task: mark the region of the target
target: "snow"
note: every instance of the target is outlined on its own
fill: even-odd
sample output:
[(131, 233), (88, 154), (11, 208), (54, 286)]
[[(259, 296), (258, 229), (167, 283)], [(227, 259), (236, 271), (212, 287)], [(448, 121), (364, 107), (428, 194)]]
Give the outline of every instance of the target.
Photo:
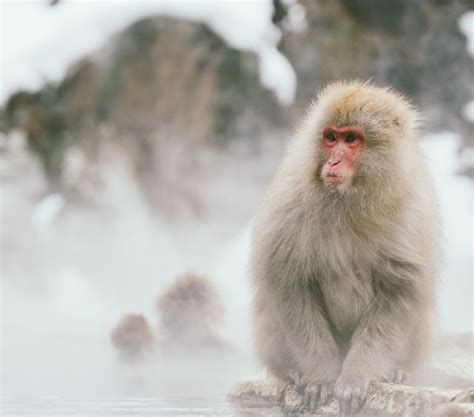
[(274, 47), (266, 47), (259, 51), (260, 61), (260, 80), (262, 85), (275, 92), (280, 103), (286, 105), (290, 105), (294, 98), (297, 82), (296, 76), (293, 71), (291, 66), (284, 56)]
[(461, 16), (458, 22), (461, 32), (466, 36), (467, 40), (467, 49), (470, 55), (474, 56), (474, 11), (469, 11)]
[[(469, 54), (474, 58), (474, 10), (466, 13), (461, 16), (458, 22), (459, 27), (461, 31), (467, 38), (467, 43), (466, 48)], [(463, 110), (463, 114), (466, 119), (474, 123), (474, 101), (469, 101), (465, 106)]]
[(465, 106), (463, 110), (463, 114), (466, 119), (471, 121), (474, 122), (474, 100), (469, 102), (465, 105)]
[(287, 14), (286, 18), (283, 22), (283, 25), (286, 31), (295, 32), (299, 33), (304, 32), (307, 28), (306, 10), (305, 10), (304, 6), (298, 3), (297, 0), (283, 0), (283, 2), (287, 8)]
[[(14, 0), (3, 0), (1, 12), (2, 30), (2, 52), (0, 68), (3, 70), (0, 94), (0, 104), (6, 101), (10, 95), (19, 89), (37, 90), (46, 82), (56, 82), (60, 80), (69, 66), (83, 56), (99, 49), (115, 33), (132, 23), (147, 16), (166, 15), (205, 23), (231, 46), (239, 49), (256, 53), (260, 59), (260, 77), (264, 85), (273, 91), (282, 105), (289, 105), (293, 100), (296, 88), (296, 76), (290, 62), (275, 48), (281, 37), (281, 31), (271, 23), (273, 8), (271, 0), (234, 1), (228, 0), (215, 1), (195, 0), (174, 2), (170, 1), (118, 1), (104, 0), (100, 2), (94, 2), (87, 0), (63, 0), (54, 7), (50, 7), (45, 0), (34, 0), (21, 2)], [(299, 9), (299, 24), (304, 19)]]

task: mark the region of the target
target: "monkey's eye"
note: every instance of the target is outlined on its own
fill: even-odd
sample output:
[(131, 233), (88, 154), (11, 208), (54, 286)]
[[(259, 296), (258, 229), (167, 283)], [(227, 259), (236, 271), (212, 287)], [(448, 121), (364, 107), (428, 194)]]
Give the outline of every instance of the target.
[(355, 142), (358, 138), (358, 136), (357, 135), (353, 133), (349, 133), (346, 137), (346, 142), (351, 143)]
[(336, 141), (336, 137), (334, 133), (330, 132), (329, 131), (326, 135), (326, 140), (330, 142), (332, 142)]

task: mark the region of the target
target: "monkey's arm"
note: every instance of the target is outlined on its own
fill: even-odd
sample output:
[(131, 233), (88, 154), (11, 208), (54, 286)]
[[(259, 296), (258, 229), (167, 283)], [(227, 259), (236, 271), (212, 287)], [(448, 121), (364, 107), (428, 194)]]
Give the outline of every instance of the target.
[[(257, 317), (258, 332), (257, 337), (262, 358), (270, 368), (277, 367), (276, 375), (281, 377), (281, 366), (276, 359), (282, 361), (286, 366), (288, 373), (298, 373), (305, 384), (323, 385), (334, 382), (339, 374), (342, 366), (342, 357), (338, 346), (331, 331), (330, 326), (325, 316), (324, 309), (316, 293), (300, 282), (281, 292), (276, 293), (269, 290), (265, 290), (265, 307)], [(267, 298), (269, 293), (273, 293), (271, 299)]]
[(313, 236), (304, 232), (309, 229), (299, 204), (294, 203), (293, 198), (285, 197), (288, 201), (284, 204), (280, 202), (268, 212), (263, 212), (261, 222), (256, 224), (254, 237), (252, 259), (252, 274), (255, 287), (255, 311), (257, 347), (261, 359), (274, 375), (283, 379), (293, 379), (282, 375), (282, 369), (299, 374), (305, 384), (321, 384), (334, 383), (342, 368), (342, 355), (333, 335), (325, 310), (321, 289), (312, 275), (311, 259), (306, 259), (301, 255), (309, 253), (302, 248), (305, 244), (309, 246)]
[(417, 320), (423, 320), (424, 315), (422, 306), (427, 304), (422, 286), (423, 280), (422, 268), (414, 263), (397, 261), (392, 259), (384, 263), (382, 269), (374, 273), (374, 297), (367, 310), (360, 321), (352, 336), (349, 350), (344, 362), (342, 371), (336, 383), (335, 393), (347, 413), (359, 407), (365, 398), (366, 389), (371, 381), (387, 379), (391, 373), (409, 362), (411, 340), (414, 335), (414, 329), (418, 327)]
[(291, 348), (302, 373), (305, 384), (325, 384), (334, 382), (340, 373), (342, 365), (342, 355), (333, 335), (324, 306), (323, 298), (318, 287), (312, 288), (308, 285), (302, 285), (295, 289), (287, 299), (286, 317), (284, 317), (288, 333), (292, 339)]

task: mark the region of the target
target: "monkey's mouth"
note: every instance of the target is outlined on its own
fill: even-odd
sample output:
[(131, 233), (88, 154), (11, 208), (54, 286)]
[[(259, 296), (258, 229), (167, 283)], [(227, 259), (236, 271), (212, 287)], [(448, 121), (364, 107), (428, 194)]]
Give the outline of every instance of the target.
[(323, 180), (326, 185), (332, 186), (336, 186), (341, 185), (344, 181), (344, 176), (336, 174), (337, 173), (328, 173), (324, 176)]

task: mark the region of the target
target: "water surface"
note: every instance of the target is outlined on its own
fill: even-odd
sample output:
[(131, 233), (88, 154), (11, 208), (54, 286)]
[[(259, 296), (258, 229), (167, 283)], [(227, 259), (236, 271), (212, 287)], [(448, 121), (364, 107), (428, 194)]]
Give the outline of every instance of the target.
[(132, 363), (121, 360), (109, 344), (107, 338), (77, 337), (61, 334), (54, 334), (6, 328), (2, 344), (2, 416), (195, 416), (272, 416), (280, 414), (275, 409), (241, 407), (226, 400), (226, 394), (232, 385), (241, 378), (255, 373), (255, 365), (245, 354), (235, 353), (222, 356), (210, 355), (204, 357), (194, 356), (193, 360), (171, 361), (153, 356), (145, 361)]

